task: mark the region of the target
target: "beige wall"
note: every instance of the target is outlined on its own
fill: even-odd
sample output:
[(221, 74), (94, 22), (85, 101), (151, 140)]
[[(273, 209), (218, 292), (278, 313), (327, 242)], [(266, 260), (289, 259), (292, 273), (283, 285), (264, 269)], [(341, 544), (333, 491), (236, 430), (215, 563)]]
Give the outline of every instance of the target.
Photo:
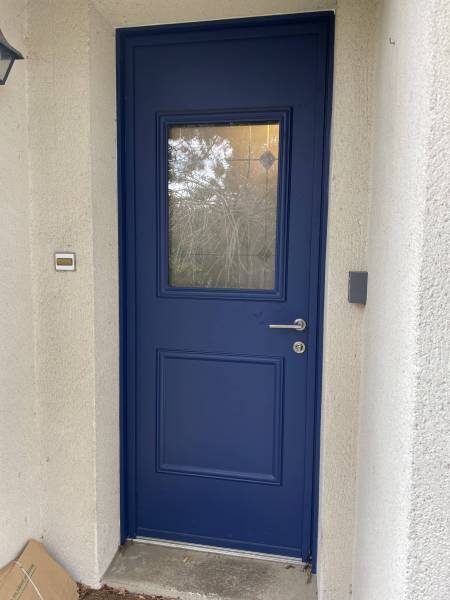
[(358, 510), (354, 557), (354, 596), (359, 600), (439, 600), (450, 597), (450, 472), (449, 468), (450, 446), (450, 280), (449, 276), (450, 230), (450, 8), (448, 1), (412, 2), (408, 0), (384, 0), (380, 5), (377, 51), (376, 106), (372, 184), (373, 194), (369, 232), (369, 300), (366, 310), (365, 359), (361, 406), (360, 462), (358, 482)]
[[(117, 210), (115, 164), (115, 113), (114, 34), (87, 2), (41, 0), (28, 3), (29, 41), (31, 191), (33, 208), (34, 289), (38, 313), (36, 332), (36, 365), (42, 427), (43, 483), (42, 526), (44, 540), (52, 552), (78, 579), (96, 585), (117, 549), (119, 532), (118, 327), (117, 255)], [(76, 273), (56, 272), (52, 266), (52, 255), (57, 250), (74, 250), (77, 254)]]
[[(327, 9), (337, 10), (331, 170), (327, 255), (319, 545), (319, 599), (324, 600), (380, 600), (439, 600), (450, 596), (448, 572), (450, 477), (449, 468), (449, 282), (448, 273), (450, 206), (449, 6), (446, 0), (257, 0), (154, 0), (0, 0), (0, 25), (11, 42), (27, 52), (27, 60), (16, 64), (7, 85), (0, 88), (1, 271), (0, 276), (0, 565), (11, 559), (30, 536), (41, 537), (76, 578), (96, 585), (117, 548), (119, 526), (117, 215), (115, 160), (115, 92), (114, 27)], [(347, 272), (369, 266), (369, 301), (365, 309), (346, 302)], [(77, 251), (77, 273), (55, 273), (52, 253), (64, 249)]]
[[(118, 452), (117, 215), (115, 169), (114, 27), (336, 8), (336, 39), (330, 201), (328, 224), (319, 542), (319, 597), (325, 600), (349, 598), (353, 583), (356, 598), (396, 597), (421, 585), (411, 574), (415, 558), (413, 548), (402, 543), (414, 532), (423, 534), (419, 516), (424, 494), (411, 497), (408, 512), (401, 503), (412, 481), (425, 490), (426, 460), (414, 472), (411, 465), (415, 423), (422, 427), (425, 439), (432, 439), (426, 415), (417, 412), (415, 400), (444, 377), (445, 364), (433, 339), (437, 339), (444, 296), (436, 294), (437, 309), (429, 315), (427, 291), (419, 289), (419, 280), (434, 272), (431, 283), (439, 291), (436, 253), (445, 251), (423, 246), (441, 222), (431, 215), (423, 225), (430, 188), (435, 190), (434, 172), (442, 172), (442, 161), (424, 159), (441, 153), (439, 127), (433, 127), (432, 90), (440, 91), (441, 69), (432, 75), (430, 42), (441, 18), (438, 11), (423, 29), (419, 3), (342, 0), (258, 0), (143, 2), (92, 0), (33, 0), (27, 5), (1, 0), (12, 41), (21, 46), (25, 17), (28, 21), (28, 60), (15, 68), (9, 85), (0, 90), (7, 126), (0, 142), (2, 180), (6, 191), (0, 205), (8, 224), (0, 292), (7, 310), (0, 321), (10, 342), (3, 355), (2, 431), (20, 431), (20, 438), (3, 437), (1, 470), (13, 484), (0, 493), (2, 528), (8, 540), (4, 562), (28, 536), (42, 534), (47, 545), (78, 579), (96, 584), (117, 548), (119, 519)], [(436, 325), (429, 351), (436, 353), (434, 378), (426, 388), (414, 376), (419, 365), (430, 372), (430, 354), (417, 352), (419, 310)], [(370, 266), (369, 304), (366, 310), (346, 303), (347, 272)], [(56, 273), (51, 263), (54, 250), (73, 249), (78, 257), (77, 273)], [(369, 255), (366, 259), (366, 235), (371, 187), (372, 130), (375, 134)], [(380, 556), (393, 558), (398, 577), (381, 577)], [(358, 405), (362, 395), (359, 481), (357, 477)], [(367, 337), (363, 384), (360, 388), (363, 331)], [(443, 443), (423, 448), (437, 459)], [(377, 95), (374, 86), (375, 43), (378, 49)], [(445, 223), (445, 189), (442, 184), (440, 208)], [(431, 399), (433, 408), (440, 406), (439, 386)], [(358, 489), (358, 519), (355, 538), (355, 496)], [(434, 519), (442, 525), (434, 532), (438, 537), (446, 531), (441, 519)], [(380, 330), (383, 334), (383, 352), (378, 352)], [(396, 303), (398, 297), (409, 298), (407, 305)], [(445, 93), (438, 110), (445, 114)]]
[[(369, 261), (370, 280), (367, 313), (367, 338), (371, 343), (366, 346), (365, 366), (361, 410), (360, 465), (358, 489), (358, 518), (355, 560), (355, 595), (362, 598), (406, 599), (406, 565), (408, 549), (408, 509), (411, 481), (411, 463), (413, 414), (414, 351), (417, 333), (416, 328), (417, 294), (420, 264), (423, 211), (425, 155), (424, 138), (427, 125), (425, 119), (429, 81), (424, 27), (417, 4), (395, 1), (380, 6), (373, 183), (373, 203), (370, 216)], [(375, 560), (380, 566), (379, 571), (370, 567)], [(384, 577), (382, 573), (388, 567), (391, 577)], [(373, 352), (373, 346), (379, 344), (380, 352)]]
[[(29, 35), (29, 79), (31, 191), (33, 211), (32, 234), (34, 289), (37, 311), (36, 334), (36, 366), (42, 430), (41, 449), (43, 460), (42, 484), (43, 488), (42, 517), (43, 539), (52, 553), (76, 576), (82, 576), (86, 582), (95, 583), (98, 577), (96, 554), (96, 433), (94, 285), (93, 249), (92, 186), (90, 155), (91, 139), (89, 61), (89, 12), (81, 3), (34, 1), (28, 5)], [(53, 253), (58, 250), (76, 251), (78, 264), (76, 272), (56, 272), (52, 264)]]
[(119, 344), (118, 325), (118, 232), (117, 209), (116, 146), (115, 34), (110, 25), (94, 8), (90, 8), (90, 75), (91, 97), (91, 156), (93, 240), (95, 342), (95, 354), (96, 376), (95, 381), (96, 463), (97, 559), (100, 576), (107, 568), (118, 542), (119, 528), (119, 479), (118, 474), (119, 434), (118, 411), (119, 372), (118, 348)]
[[(39, 423), (34, 376), (34, 326), (31, 288), (30, 207), (28, 169), (27, 61), (15, 62), (6, 86), (0, 86), (0, 244), (1, 248), (0, 259), (0, 566), (13, 558), (29, 537), (40, 535), (40, 486)], [(11, 43), (26, 55), (26, 37), (25, 0), (1, 0), (0, 26)]]
[[(368, 179), (372, 37), (373, 19), (372, 2), (352, 0), (231, 0), (221, 3), (204, 0), (161, 2), (133, 2), (93, 0), (30, 0), (26, 14), (29, 32), (29, 113), (32, 219), (33, 285), (36, 310), (36, 371), (42, 436), (39, 450), (42, 455), (42, 533), (51, 551), (78, 578), (95, 585), (115, 552), (118, 541), (119, 500), (118, 483), (117, 209), (115, 188), (114, 27), (337, 8), (337, 30), (327, 273), (321, 480), (321, 519), (319, 544), (320, 598), (339, 599), (348, 595), (352, 577), (351, 564), (356, 458), (355, 449), (363, 310), (346, 303), (347, 270), (365, 267), (365, 233), (368, 205)], [(77, 273), (56, 273), (51, 262), (54, 250), (76, 250), (79, 264)]]
[[(109, 561), (117, 543), (118, 497), (117, 426), (117, 326), (113, 316), (117, 314), (117, 265), (116, 199), (113, 186), (114, 141), (112, 27), (288, 12), (311, 9), (336, 8), (336, 2), (281, 1), (212, 3), (203, 1), (162, 3), (92, 2), (39, 2), (32, 3), (29, 17), (32, 49), (37, 63), (32, 69), (31, 109), (34, 121), (33, 154), (34, 200), (43, 210), (35, 225), (36, 254), (41, 257), (37, 293), (42, 313), (37, 346), (49, 349), (38, 360), (44, 423), (56, 418), (68, 431), (74, 428), (65, 454), (61, 454), (56, 430), (45, 443), (46, 454), (53, 458), (46, 465), (46, 490), (45, 539), (60, 558), (84, 581), (94, 581)], [(368, 97), (371, 73), (369, 59), (372, 24), (371, 3), (343, 0), (337, 8), (336, 81), (334, 103), (333, 144), (327, 274), (323, 446), (321, 478), (320, 587), (323, 598), (338, 598), (348, 593), (351, 582), (351, 554), (353, 535), (355, 452), (362, 310), (346, 303), (347, 270), (364, 267), (365, 231), (368, 200), (368, 175), (370, 108)], [(44, 261), (61, 244), (79, 252), (79, 270), (75, 276), (54, 273)], [(50, 375), (49, 365), (72, 363), (74, 379)], [(66, 499), (76, 485), (81, 486), (83, 500), (74, 513)], [(62, 328), (49, 336), (48, 327), (56, 312)], [(45, 101), (55, 107), (44, 120), (39, 118)], [(66, 465), (73, 465), (70, 476), (61, 483), (59, 474)], [(44, 58), (58, 66), (46, 75)], [(52, 35), (43, 35), (50, 22)], [(48, 163), (53, 155), (58, 164)], [(55, 215), (54, 206), (62, 208)], [(50, 78), (44, 86), (40, 80)]]
[(366, 269), (366, 246), (367, 222), (370, 199), (369, 178), (370, 169), (373, 85), (373, 58), (376, 26), (374, 1), (348, 0), (338, 2), (336, 14), (336, 26), (331, 168), (326, 265), (325, 316), (320, 473), (319, 563), (318, 574), (319, 598), (326, 600), (341, 600), (351, 596), (352, 576), (351, 558), (353, 549), (359, 403), (362, 348), (362, 332), (365, 310), (362, 306), (349, 304), (347, 300), (348, 271)]

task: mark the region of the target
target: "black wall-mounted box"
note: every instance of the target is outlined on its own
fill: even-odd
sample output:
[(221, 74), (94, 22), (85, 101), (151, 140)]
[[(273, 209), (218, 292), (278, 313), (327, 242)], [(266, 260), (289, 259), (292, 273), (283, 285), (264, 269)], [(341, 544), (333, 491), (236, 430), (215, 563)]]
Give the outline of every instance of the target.
[(348, 288), (348, 301), (351, 303), (366, 304), (367, 298), (368, 272), (364, 271), (349, 271)]

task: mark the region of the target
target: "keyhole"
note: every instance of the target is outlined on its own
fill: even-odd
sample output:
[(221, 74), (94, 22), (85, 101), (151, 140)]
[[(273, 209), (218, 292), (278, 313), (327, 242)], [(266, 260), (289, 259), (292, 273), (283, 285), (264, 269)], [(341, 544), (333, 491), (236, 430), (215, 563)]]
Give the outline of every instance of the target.
[(304, 353), (306, 349), (306, 345), (302, 342), (300, 341), (296, 341), (295, 343), (294, 341), (293, 348), (294, 352), (300, 354)]

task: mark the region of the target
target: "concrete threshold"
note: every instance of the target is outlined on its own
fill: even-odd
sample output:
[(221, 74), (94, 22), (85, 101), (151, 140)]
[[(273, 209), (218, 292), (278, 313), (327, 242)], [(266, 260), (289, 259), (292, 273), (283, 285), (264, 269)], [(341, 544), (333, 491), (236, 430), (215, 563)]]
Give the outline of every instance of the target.
[(264, 559), (201, 551), (196, 549), (164, 546), (134, 541), (128, 543), (120, 549), (104, 577), (103, 583), (116, 588), (124, 588), (132, 592), (160, 596), (166, 599), (187, 600), (313, 600), (317, 598), (315, 576), (308, 584), (308, 576), (303, 565), (297, 562)]

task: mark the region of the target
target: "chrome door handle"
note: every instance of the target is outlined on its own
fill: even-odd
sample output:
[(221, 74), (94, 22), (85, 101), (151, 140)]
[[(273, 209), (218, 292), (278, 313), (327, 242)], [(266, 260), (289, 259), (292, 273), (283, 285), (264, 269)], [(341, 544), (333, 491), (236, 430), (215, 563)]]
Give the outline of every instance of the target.
[(299, 319), (295, 319), (293, 324), (269, 324), (269, 328), (274, 329), (286, 329), (290, 330), (301, 331), (305, 330), (306, 326), (306, 323), (304, 319), (298, 318)]

